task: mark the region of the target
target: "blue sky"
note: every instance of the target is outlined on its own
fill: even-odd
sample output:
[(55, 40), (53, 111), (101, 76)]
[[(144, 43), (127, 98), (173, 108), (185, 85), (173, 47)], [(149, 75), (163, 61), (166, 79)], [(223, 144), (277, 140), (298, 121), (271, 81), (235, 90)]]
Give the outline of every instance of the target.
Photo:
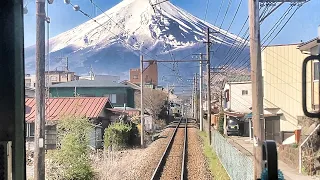
[[(285, 27), (277, 37), (273, 40), (271, 44), (281, 44), (296, 43), (301, 41), (307, 41), (317, 36), (317, 28), (320, 23), (320, 12), (317, 7), (320, 7), (320, 0), (312, 0), (301, 7), (295, 14), (289, 23)], [(63, 0), (55, 0), (53, 4), (49, 5), (49, 15), (51, 19), (50, 28), (50, 36), (53, 37), (59, 34), (85, 22), (89, 19), (78, 12), (75, 12), (70, 5), (63, 4)], [(24, 0), (29, 12), (24, 16), (25, 42), (25, 47), (35, 44), (35, 23), (36, 19), (35, 12), (35, 0)], [(229, 0), (210, 0), (206, 20), (210, 23), (220, 27), (224, 15), (228, 4)], [(186, 10), (190, 13), (204, 20), (207, 0), (171, 0), (172, 3)], [(238, 34), (248, 14), (248, 0), (242, 0), (242, 4), (233, 24), (230, 29), (230, 33)], [(266, 20), (261, 27), (262, 38), (265, 34), (279, 18), (288, 7), (289, 3), (281, 7)], [(232, 3), (222, 27), (223, 29), (227, 29), (230, 24), (238, 5), (241, 0), (231, 0)], [(80, 6), (82, 10), (92, 16), (93, 12), (90, 0), (71, 0), (72, 3)], [(93, 0), (102, 10), (107, 10), (122, 1), (120, 0)], [(220, 5), (224, 1), (221, 12), (216, 24), (215, 23)], [(102, 13), (98, 9), (98, 15)]]

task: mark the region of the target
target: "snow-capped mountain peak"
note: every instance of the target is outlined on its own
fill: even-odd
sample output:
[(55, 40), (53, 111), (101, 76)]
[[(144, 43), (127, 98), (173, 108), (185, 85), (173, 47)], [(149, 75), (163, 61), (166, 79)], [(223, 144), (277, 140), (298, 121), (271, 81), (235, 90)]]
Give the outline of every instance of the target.
[[(211, 25), (199, 19), (182, 9), (175, 6), (168, 1), (152, 7), (149, 0), (123, 0), (123, 1), (100, 15), (74, 28), (51, 39), (51, 53), (62, 49), (68, 46), (72, 46), (75, 48), (82, 48), (90, 46), (96, 47), (97, 45), (101, 48), (109, 45), (113, 43), (121, 43), (126, 45), (133, 49), (138, 49), (142, 46), (152, 46), (157, 41), (161, 41), (171, 46), (169, 47), (174, 49), (180, 47), (191, 46), (199, 41), (203, 41), (205, 37), (205, 27), (208, 26), (214, 30), (219, 31), (219, 28)], [(230, 39), (236, 38), (237, 37), (220, 29), (220, 32)], [(217, 36), (214, 38), (222, 43), (227, 43), (228, 41)]]
[[(139, 67), (139, 54), (145, 54), (152, 58), (174, 58), (178, 59), (186, 56), (192, 54), (194, 49), (199, 49), (205, 44), (201, 43), (206, 40), (206, 28), (210, 27), (212, 31), (216, 31), (220, 33), (212, 33), (210, 36), (215, 45), (221, 44), (222, 54), (216, 53), (214, 62), (220, 62), (225, 56), (225, 50), (228, 48), (235, 48), (233, 45), (243, 42), (241, 38), (209, 24), (167, 1), (155, 6), (151, 5), (149, 0), (123, 0), (115, 6), (96, 17), (80, 25), (58, 35), (50, 39), (50, 69), (61, 66), (62, 62), (56, 60), (55, 56), (67, 56), (72, 70), (80, 74), (88, 72), (88, 67), (92, 65), (97, 74), (101, 73), (128, 76), (129, 69)], [(35, 68), (35, 46), (26, 48), (26, 72), (33, 73)], [(159, 73), (167, 72), (160, 66)], [(161, 0), (153, 0), (152, 5)], [(192, 69), (183, 73), (193, 73)]]

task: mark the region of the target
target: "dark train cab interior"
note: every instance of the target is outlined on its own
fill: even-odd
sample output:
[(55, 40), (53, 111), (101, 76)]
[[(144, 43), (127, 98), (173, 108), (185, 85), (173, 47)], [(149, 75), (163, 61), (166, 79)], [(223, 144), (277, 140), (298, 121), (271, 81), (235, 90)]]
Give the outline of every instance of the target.
[(19, 180), (26, 179), (25, 168), (25, 150), (24, 139), (25, 135), (24, 128), (24, 60), (24, 44), (23, 9), (23, 0), (4, 0), (0, 2), (0, 79), (0, 155), (0, 179), (8, 179)]

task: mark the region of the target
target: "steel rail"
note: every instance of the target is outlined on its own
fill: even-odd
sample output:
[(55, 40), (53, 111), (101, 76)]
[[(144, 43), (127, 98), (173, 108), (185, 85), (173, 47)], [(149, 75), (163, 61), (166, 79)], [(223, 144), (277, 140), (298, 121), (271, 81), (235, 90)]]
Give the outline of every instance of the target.
[(181, 180), (186, 180), (187, 178), (187, 169), (186, 165), (187, 151), (187, 132), (188, 124), (188, 120), (186, 117), (185, 122), (185, 131), (184, 140), (183, 155), (182, 163), (181, 174)]
[(151, 178), (151, 180), (156, 180), (160, 179), (161, 175), (161, 171), (162, 172), (166, 162), (166, 160), (169, 154), (169, 152), (173, 144), (174, 140), (175, 137), (178, 129), (182, 121), (182, 118), (181, 118), (173, 133), (169, 142), (159, 162)]

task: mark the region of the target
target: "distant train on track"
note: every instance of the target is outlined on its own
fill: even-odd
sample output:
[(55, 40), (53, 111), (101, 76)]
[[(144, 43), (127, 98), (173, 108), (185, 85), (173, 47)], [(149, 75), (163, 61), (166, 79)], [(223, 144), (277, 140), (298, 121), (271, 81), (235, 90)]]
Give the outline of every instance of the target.
[(170, 105), (170, 107), (169, 114), (176, 117), (180, 117), (181, 116), (182, 108), (181, 110), (181, 105), (176, 103), (171, 102)]

